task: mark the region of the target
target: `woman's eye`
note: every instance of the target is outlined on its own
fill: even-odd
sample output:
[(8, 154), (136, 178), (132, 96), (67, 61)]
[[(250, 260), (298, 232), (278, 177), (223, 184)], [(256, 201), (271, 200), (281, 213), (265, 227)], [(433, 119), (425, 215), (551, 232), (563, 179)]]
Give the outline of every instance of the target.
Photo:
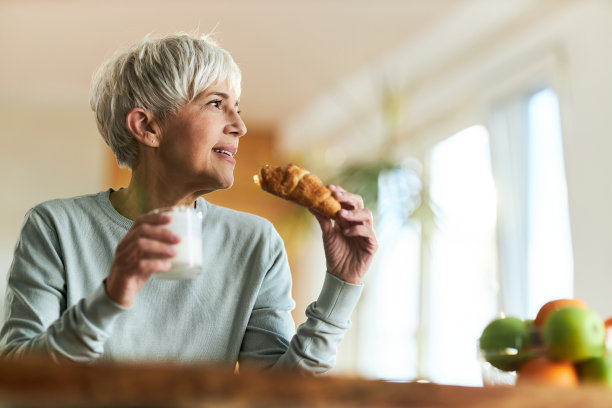
[(220, 100), (212, 100), (214, 101), (210, 101), (208, 104), (215, 107), (220, 108), (222, 104), (222, 101)]

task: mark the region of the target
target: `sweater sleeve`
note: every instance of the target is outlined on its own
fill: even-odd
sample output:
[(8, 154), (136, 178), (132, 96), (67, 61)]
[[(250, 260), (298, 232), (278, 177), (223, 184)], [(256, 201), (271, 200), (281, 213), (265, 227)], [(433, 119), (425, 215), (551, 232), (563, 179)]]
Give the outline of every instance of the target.
[(97, 290), (73, 306), (67, 307), (66, 296), (66, 286), (62, 255), (56, 230), (50, 226), (40, 214), (34, 209), (27, 214), (20, 236), (16, 245), (12, 264), (9, 271), (5, 301), (5, 316), (4, 324), (0, 332), (0, 356), (5, 357), (18, 357), (28, 353), (44, 354), (55, 360), (70, 359), (76, 361), (88, 361), (102, 356), (104, 343), (109, 338), (114, 319), (126, 309), (115, 303), (108, 297), (102, 283)]
[(274, 256), (275, 261), (265, 277), (244, 337), (240, 357), (240, 363), (269, 367), (295, 369), (316, 373), (326, 372), (335, 365), (337, 348), (351, 324), (350, 316), (360, 296), (363, 286), (347, 283), (327, 273), (318, 299), (307, 307), (306, 312), (307, 320), (295, 330), (295, 325), (290, 313), (295, 305), (291, 297), (291, 277), (285, 252), (282, 243), (276, 246), (278, 253)]

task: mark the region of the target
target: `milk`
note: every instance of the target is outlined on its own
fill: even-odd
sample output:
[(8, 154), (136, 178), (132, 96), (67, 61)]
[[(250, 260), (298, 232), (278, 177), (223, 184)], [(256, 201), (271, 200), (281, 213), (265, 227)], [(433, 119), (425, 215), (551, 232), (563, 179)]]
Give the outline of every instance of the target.
[(175, 280), (190, 279), (199, 275), (202, 271), (203, 264), (202, 249), (202, 213), (195, 210), (195, 209), (183, 206), (179, 206), (166, 209), (158, 210), (156, 212), (162, 212), (171, 217), (171, 222), (165, 226), (176, 235), (180, 237), (180, 243), (173, 245), (177, 255), (167, 260), (171, 263), (171, 269), (166, 272), (153, 275), (158, 279)]

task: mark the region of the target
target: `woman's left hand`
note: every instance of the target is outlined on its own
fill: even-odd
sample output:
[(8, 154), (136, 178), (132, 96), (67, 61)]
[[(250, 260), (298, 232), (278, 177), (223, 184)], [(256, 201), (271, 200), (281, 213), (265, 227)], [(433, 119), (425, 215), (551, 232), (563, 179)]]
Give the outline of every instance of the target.
[(371, 263), (373, 257), (378, 245), (373, 226), (372, 212), (364, 207), (362, 196), (348, 192), (338, 186), (332, 185), (328, 187), (334, 196), (341, 204), (342, 210), (338, 212), (335, 222), (324, 216), (312, 211), (321, 226), (328, 272), (342, 280), (355, 284), (362, 284), (364, 276)]

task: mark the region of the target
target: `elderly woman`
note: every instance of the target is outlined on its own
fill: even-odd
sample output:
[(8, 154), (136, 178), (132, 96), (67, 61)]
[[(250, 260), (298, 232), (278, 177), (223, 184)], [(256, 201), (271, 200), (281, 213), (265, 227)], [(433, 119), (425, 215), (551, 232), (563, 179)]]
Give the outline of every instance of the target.
[[(343, 207), (335, 221), (313, 213), (321, 225), (327, 265), (326, 277), (318, 299), (307, 308), (307, 321), (296, 330), (292, 318), (291, 279), (283, 243), (270, 223), (259, 217), (212, 205), (201, 197), (207, 193), (231, 187), (239, 140), (247, 131), (238, 111), (241, 73), (229, 54), (207, 38), (183, 34), (148, 40), (114, 57), (101, 68), (95, 80), (90, 101), (100, 132), (120, 164), (132, 168), (130, 187), (66, 199), (56, 199), (38, 205), (27, 213), (16, 248), (8, 280), (5, 323), (1, 332), (2, 356), (13, 357), (38, 352), (57, 360), (92, 361), (98, 359), (135, 359), (216, 362), (271, 367), (299, 368), (321, 373), (334, 365), (336, 348), (350, 324), (349, 317), (361, 292), (361, 282), (377, 247), (371, 216), (360, 197), (335, 186), (329, 187)], [(203, 213), (203, 273), (195, 279), (178, 281), (155, 279), (154, 275), (168, 272), (178, 239), (167, 227), (171, 217), (151, 210), (178, 205), (194, 207)]]

